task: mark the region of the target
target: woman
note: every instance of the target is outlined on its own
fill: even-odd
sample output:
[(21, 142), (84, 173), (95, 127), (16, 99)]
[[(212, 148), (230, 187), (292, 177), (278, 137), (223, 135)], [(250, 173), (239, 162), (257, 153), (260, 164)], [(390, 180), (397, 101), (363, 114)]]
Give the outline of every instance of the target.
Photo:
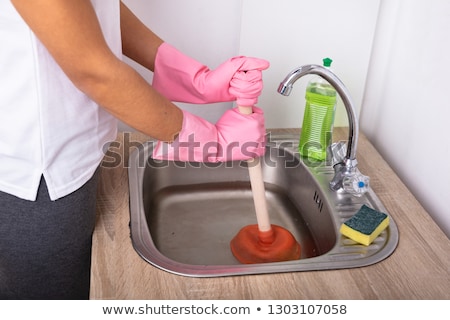
[[(238, 105), (254, 106), (262, 89), (261, 71), (269, 66), (265, 60), (235, 56), (213, 71), (174, 49), (141, 23), (120, 0), (0, 0), (0, 113), (0, 299), (84, 299), (89, 297), (89, 288), (91, 241), (95, 218), (96, 171), (103, 156), (102, 150), (105, 143), (115, 139), (117, 118), (151, 137), (170, 144), (158, 143), (154, 156), (160, 158), (199, 161), (221, 161), (246, 159), (262, 155), (264, 151), (264, 119), (260, 109), (253, 107), (253, 114), (246, 116), (233, 109), (227, 111), (215, 125), (179, 109), (172, 101), (203, 103), (237, 100)], [(121, 60), (122, 53), (154, 72), (153, 85), (149, 85), (137, 72)], [(195, 149), (184, 147), (190, 142)]]

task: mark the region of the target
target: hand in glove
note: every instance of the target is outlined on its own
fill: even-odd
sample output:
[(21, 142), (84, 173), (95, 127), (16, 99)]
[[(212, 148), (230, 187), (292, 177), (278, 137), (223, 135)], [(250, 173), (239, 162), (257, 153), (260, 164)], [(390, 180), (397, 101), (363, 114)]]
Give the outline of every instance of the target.
[(235, 57), (228, 60), (214, 70), (212, 70), (193, 59), (185, 55), (167, 43), (163, 43), (159, 48), (155, 60), (155, 67), (153, 81), (153, 87), (170, 100), (174, 101), (192, 103), (210, 103), (230, 101), (234, 101), (236, 97), (230, 90), (230, 82), (236, 77), (241, 77), (241, 81), (245, 82), (244, 72), (251, 72), (252, 87), (259, 87), (259, 93), (262, 88), (262, 70), (269, 68), (269, 63), (265, 60), (241, 56)]
[(183, 111), (183, 123), (182, 128), (176, 140), (170, 144), (164, 143), (159, 141), (155, 147), (153, 153), (153, 158), (160, 159), (201, 162), (221, 162), (235, 160), (247, 160), (263, 155), (265, 150), (265, 134), (264, 119), (262, 110), (253, 106), (253, 113), (248, 115), (241, 114), (237, 108), (227, 110), (215, 125), (212, 124), (205, 120), (186, 111)]
[[(237, 106), (246, 107), (250, 107), (255, 106), (257, 102), (263, 88), (262, 78), (260, 70), (252, 70), (248, 71), (237, 71), (230, 82), (229, 93), (236, 97), (236, 102)], [(244, 63), (243, 69), (245, 70), (246, 67)]]

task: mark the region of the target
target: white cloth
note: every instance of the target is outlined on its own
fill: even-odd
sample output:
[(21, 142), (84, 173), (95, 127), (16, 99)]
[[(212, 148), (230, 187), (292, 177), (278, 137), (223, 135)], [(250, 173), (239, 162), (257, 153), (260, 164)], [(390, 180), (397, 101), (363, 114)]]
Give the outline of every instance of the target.
[[(43, 175), (48, 186), (50, 198), (56, 200), (78, 189), (92, 176), (104, 156), (103, 149), (108, 142), (115, 139), (117, 132), (117, 120), (75, 87), (62, 71), (45, 48), (34, 35), (8, 0), (0, 0), (0, 190), (27, 200), (35, 200), (41, 176)], [(118, 57), (122, 59), (120, 33), (120, 0), (91, 0), (97, 14), (108, 45)]]

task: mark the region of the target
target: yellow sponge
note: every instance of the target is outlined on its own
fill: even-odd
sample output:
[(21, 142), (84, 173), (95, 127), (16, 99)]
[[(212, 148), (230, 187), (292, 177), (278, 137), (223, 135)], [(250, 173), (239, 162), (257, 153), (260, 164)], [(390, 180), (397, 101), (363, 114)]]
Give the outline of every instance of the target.
[(345, 222), (341, 225), (340, 232), (343, 235), (359, 243), (367, 246), (371, 244), (382, 231), (386, 229), (389, 224), (389, 218), (387, 214), (377, 211), (365, 205), (363, 205), (358, 212)]

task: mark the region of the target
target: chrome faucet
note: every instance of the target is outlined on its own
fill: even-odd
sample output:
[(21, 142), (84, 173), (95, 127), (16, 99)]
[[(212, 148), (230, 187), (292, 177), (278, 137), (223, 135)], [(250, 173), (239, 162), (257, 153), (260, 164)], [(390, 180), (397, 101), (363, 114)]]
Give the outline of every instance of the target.
[[(357, 167), (356, 153), (359, 131), (359, 127), (354, 106), (349, 93), (347, 89), (340, 79), (332, 72), (328, 69), (318, 65), (305, 65), (295, 69), (288, 74), (278, 87), (278, 93), (287, 96), (291, 93), (294, 83), (303, 76), (311, 74), (319, 75), (329, 82), (335, 89), (341, 98), (343, 102), (347, 112), (349, 127), (349, 132), (346, 150), (346, 155), (337, 161), (334, 165), (335, 176), (330, 183), (330, 188), (334, 191), (344, 188), (347, 191), (356, 195), (359, 195), (367, 191), (369, 179), (358, 172)], [(332, 147), (328, 149), (332, 151)]]

